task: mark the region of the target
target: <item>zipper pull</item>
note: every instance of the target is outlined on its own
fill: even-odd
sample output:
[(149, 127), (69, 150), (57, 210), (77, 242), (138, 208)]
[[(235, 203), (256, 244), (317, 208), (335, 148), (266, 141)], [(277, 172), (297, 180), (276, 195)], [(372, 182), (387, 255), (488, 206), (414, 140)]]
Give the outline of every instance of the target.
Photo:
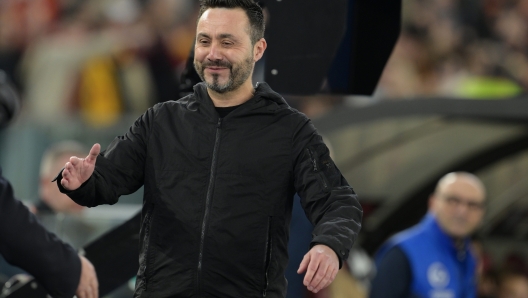
[(312, 151), (308, 148), (306, 149), (309, 155), (310, 159), (312, 163), (313, 169), (314, 172), (318, 172), (318, 169), (316, 160)]
[(217, 124), (217, 128), (221, 128), (222, 120), (224, 118), (219, 118)]

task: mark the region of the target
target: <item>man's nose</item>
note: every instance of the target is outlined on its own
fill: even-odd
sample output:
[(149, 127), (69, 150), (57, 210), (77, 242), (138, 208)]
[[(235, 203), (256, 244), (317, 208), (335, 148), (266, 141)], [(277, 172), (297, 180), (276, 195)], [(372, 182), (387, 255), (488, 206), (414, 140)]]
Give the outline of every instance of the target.
[(460, 213), (465, 213), (463, 214), (470, 212), (470, 208), (469, 204), (465, 202), (461, 202), (461, 203), (457, 205), (456, 210)]
[(214, 43), (209, 47), (209, 51), (206, 57), (209, 60), (213, 61), (220, 60), (222, 59), (221, 50), (218, 44)]

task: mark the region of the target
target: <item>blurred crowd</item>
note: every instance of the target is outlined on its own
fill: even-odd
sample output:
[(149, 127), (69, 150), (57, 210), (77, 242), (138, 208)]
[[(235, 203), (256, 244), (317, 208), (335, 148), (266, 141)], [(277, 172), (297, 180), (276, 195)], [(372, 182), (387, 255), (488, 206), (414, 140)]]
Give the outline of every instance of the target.
[(378, 96), (392, 98), (406, 98), (439, 96), (473, 98), (501, 98), (524, 94), (528, 88), (528, 1), (522, 0), (403, 0), (402, 31), (399, 40), (387, 65), (379, 85)]
[(487, 253), (481, 241), (477, 239), (473, 241), (475, 252), (479, 259), (477, 270), (478, 280), (478, 298), (521, 298), (528, 297), (528, 264), (522, 255), (513, 251), (508, 254), (500, 262), (492, 260), (491, 256)]
[(178, 78), (193, 43), (198, 2), (190, 0), (116, 0), (112, 1), (96, 0), (4, 0), (0, 2), (0, 69), (4, 69), (15, 82), (22, 94), (24, 111), (32, 121), (44, 123), (80, 116), (87, 123), (98, 128), (114, 124), (122, 113), (133, 113), (138, 115), (157, 102), (178, 99)]

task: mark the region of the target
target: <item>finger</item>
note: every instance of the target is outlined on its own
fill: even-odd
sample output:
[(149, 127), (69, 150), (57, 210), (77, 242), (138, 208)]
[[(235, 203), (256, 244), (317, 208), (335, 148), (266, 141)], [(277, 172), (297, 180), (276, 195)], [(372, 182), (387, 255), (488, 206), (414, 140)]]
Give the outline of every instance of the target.
[(75, 167), (76, 166), (80, 163), (80, 159), (78, 157), (74, 156), (72, 156), (69, 161), (72, 165), (73, 166)]
[(305, 286), (309, 287), (310, 292), (313, 288), (311, 289), (310, 289), (312, 281), (313, 278), (318, 269), (320, 260), (316, 259), (318, 258), (311, 257), (311, 260), (309, 264), (308, 265), (306, 274), (303, 282)]
[(72, 173), (74, 170), (70, 163), (68, 162), (63, 170), (62, 174), (63, 178), (65, 178), (69, 180), (73, 175), (73, 173)]
[(305, 254), (297, 271), (298, 274), (300, 274), (304, 272), (305, 271), (310, 260), (310, 254), (308, 253), (309, 254)]
[(66, 176), (70, 176), (71, 175), (73, 176), (75, 172), (75, 168), (72, 164), (71, 162), (67, 162), (63, 171), (63, 175), (64, 177), (64, 172), (66, 172)]
[(331, 272), (330, 275), (330, 277), (326, 285), (325, 285), (320, 289), (323, 289), (329, 286), (335, 279), (337, 275), (338, 271), (339, 270), (334, 268)]
[(90, 288), (91, 287), (86, 287), (82, 293), (83, 297), (87, 298), (91, 298), (93, 297), (92, 292)]
[(334, 266), (329, 266), (329, 270), (330, 274), (329, 275), (329, 279), (326, 285), (325, 285), (320, 289), (323, 289), (329, 286), (335, 279), (339, 271), (339, 268)]
[(71, 175), (70, 171), (65, 167), (62, 172), (62, 177), (67, 180), (69, 180)]
[(68, 189), (69, 182), (66, 178), (62, 178), (64, 179), (61, 179), (61, 184), (64, 188)]
[(86, 159), (89, 163), (95, 163), (97, 157), (100, 152), (100, 145), (97, 143), (93, 145), (89, 153), (89, 154)]
[(327, 279), (326, 275), (329, 267), (327, 263), (323, 261), (324, 262), (320, 262), (317, 270), (312, 280), (308, 286), (309, 290), (313, 291), (316, 293), (319, 289), (320, 286), (322, 282), (326, 283)]
[[(327, 286), (328, 282), (331, 278), (331, 274), (332, 272), (331, 266), (327, 266), (323, 269), (322, 265), (321, 267), (320, 265), (317, 275), (316, 273), (316, 277), (313, 282), (314, 293), (316, 293), (321, 290)], [(318, 277), (320, 277), (320, 281), (318, 282), (316, 281)]]
[(83, 290), (79, 290), (76, 294), (77, 297), (80, 298), (86, 298), (87, 296), (86, 292)]

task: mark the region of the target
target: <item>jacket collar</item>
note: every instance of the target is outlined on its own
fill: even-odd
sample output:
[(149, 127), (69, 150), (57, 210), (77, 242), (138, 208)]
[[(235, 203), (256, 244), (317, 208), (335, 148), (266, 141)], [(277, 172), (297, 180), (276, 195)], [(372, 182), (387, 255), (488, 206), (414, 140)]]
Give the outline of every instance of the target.
[[(256, 90), (254, 96), (243, 104), (238, 110), (254, 110), (271, 104), (276, 107), (275, 110), (282, 106), (283, 107), (288, 107), (288, 105), (284, 98), (279, 94), (271, 89), (271, 87), (266, 83), (260, 82), (255, 85)], [(218, 117), (212, 100), (208, 94), (206, 84), (203, 82), (197, 84), (193, 87), (195, 96), (191, 97), (182, 98), (182, 101), (186, 101), (187, 106), (189, 110), (200, 110), (208, 116), (214, 119)]]

